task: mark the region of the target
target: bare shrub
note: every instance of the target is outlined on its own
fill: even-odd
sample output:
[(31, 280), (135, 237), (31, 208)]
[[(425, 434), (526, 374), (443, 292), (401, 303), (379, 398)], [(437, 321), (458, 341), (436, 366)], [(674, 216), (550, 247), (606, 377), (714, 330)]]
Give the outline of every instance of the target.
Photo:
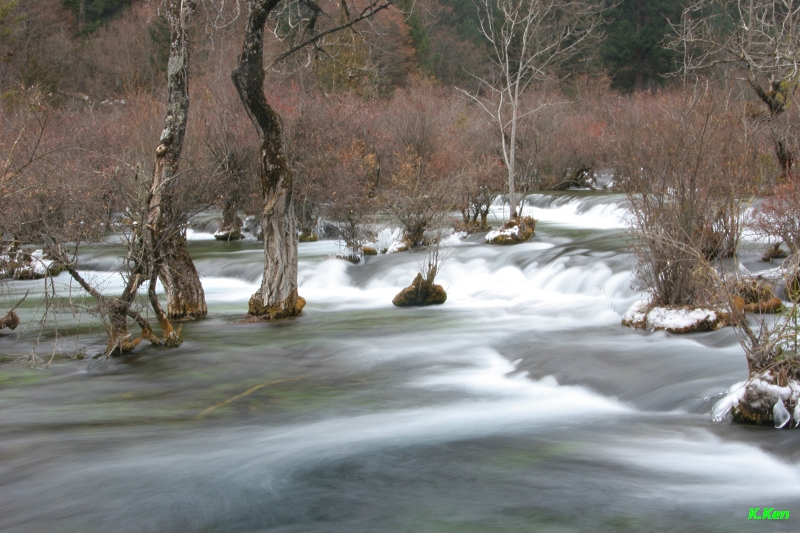
[(422, 241), (425, 231), (437, 216), (449, 210), (455, 201), (451, 186), (462, 172), (464, 161), (455, 144), (450, 142), (455, 128), (459, 128), (460, 116), (464, 103), (442, 89), (437, 88), (428, 82), (419, 82), (407, 90), (400, 90), (387, 108), (391, 151), (389, 155), (389, 168), (390, 182), (383, 190), (386, 205), (404, 227), (404, 239), (409, 247)]
[(710, 91), (687, 91), (666, 95), (648, 95), (629, 100), (620, 120), (623, 126), (617, 141), (616, 156), (633, 214), (631, 228), (636, 240), (637, 272), (641, 282), (650, 291), (653, 305), (690, 306), (711, 303), (716, 297), (709, 288), (703, 262), (731, 256), (736, 252), (742, 225), (742, 201), (748, 194), (746, 184), (753, 167), (752, 151), (742, 132), (740, 116), (729, 102)]
[(796, 179), (781, 184), (776, 188), (772, 197), (766, 199), (756, 212), (751, 224), (757, 233), (772, 240), (785, 244), (793, 254), (800, 253), (800, 184)]

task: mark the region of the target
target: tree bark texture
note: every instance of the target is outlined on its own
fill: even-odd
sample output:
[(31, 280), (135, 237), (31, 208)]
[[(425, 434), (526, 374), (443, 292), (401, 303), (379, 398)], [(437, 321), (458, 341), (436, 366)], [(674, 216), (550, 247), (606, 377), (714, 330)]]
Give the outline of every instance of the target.
[(197, 271), (184, 245), (180, 218), (174, 204), (175, 178), (178, 173), (181, 152), (185, 136), (189, 107), (188, 78), (189, 50), (188, 30), (189, 20), (194, 10), (194, 2), (190, 0), (168, 0), (166, 14), (169, 20), (171, 37), (168, 67), (168, 102), (165, 123), (156, 152), (156, 157), (148, 207), (148, 227), (150, 231), (150, 251), (153, 255), (159, 278), (164, 286), (167, 298), (167, 317), (172, 318), (204, 318), (207, 313), (204, 291)]
[(776, 154), (781, 171), (781, 175), (784, 179), (793, 177), (792, 170), (796, 163), (795, 156), (787, 145), (786, 133), (773, 126), (775, 119), (786, 111), (791, 102), (791, 96), (798, 83), (798, 79), (786, 80), (774, 80), (770, 85), (769, 90), (765, 90), (758, 81), (755, 74), (751, 71), (748, 78), (749, 85), (768, 108), (768, 120)]
[(182, 244), (183, 238), (179, 235), (165, 242), (163, 253), (163, 259), (159, 269), (159, 279), (164, 286), (167, 298), (167, 317), (171, 319), (191, 319), (204, 318), (207, 314), (207, 307), (204, 291), (197, 271), (189, 254)]
[(293, 201), (293, 177), (287, 160), (282, 123), (279, 115), (268, 103), (264, 94), (263, 35), (265, 24), (270, 11), (278, 4), (277, 0), (248, 0), (249, 11), (243, 47), (238, 66), (232, 73), (232, 79), (247, 112), (258, 132), (260, 141), (260, 185), (264, 206), (262, 227), (265, 258), (265, 264), (261, 286), (249, 301), (249, 314), (260, 319), (277, 319), (299, 315), (306, 301), (297, 294), (297, 272), (298, 266), (296, 224)]

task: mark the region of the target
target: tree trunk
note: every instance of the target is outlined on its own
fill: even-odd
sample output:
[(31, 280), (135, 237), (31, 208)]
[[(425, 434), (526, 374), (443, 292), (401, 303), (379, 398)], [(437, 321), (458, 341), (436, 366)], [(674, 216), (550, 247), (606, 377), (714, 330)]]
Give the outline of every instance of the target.
[(765, 90), (760, 84), (754, 74), (750, 71), (748, 79), (749, 84), (756, 94), (768, 108), (770, 131), (773, 137), (775, 150), (781, 171), (781, 177), (785, 179), (792, 178), (792, 168), (796, 162), (794, 155), (787, 146), (786, 133), (778, 132), (774, 126), (774, 120), (784, 112), (791, 103), (791, 95), (798, 82), (797, 78), (790, 80), (773, 80), (769, 90)]
[(167, 309), (166, 316), (171, 319), (191, 319), (204, 318), (207, 314), (207, 307), (203, 288), (197, 271), (189, 254), (182, 244), (182, 239), (174, 238), (164, 243), (161, 255), (163, 259), (159, 271), (159, 279), (164, 286), (167, 299)]
[(159, 269), (159, 278), (164, 286), (167, 298), (167, 317), (172, 318), (204, 318), (207, 312), (204, 292), (197, 271), (183, 246), (182, 223), (174, 205), (174, 180), (177, 175), (186, 128), (189, 108), (188, 77), (189, 52), (188, 29), (189, 19), (194, 9), (194, 2), (190, 0), (168, 0), (167, 13), (171, 33), (168, 69), (168, 103), (165, 124), (156, 153), (156, 159), (151, 187), (148, 214), (148, 227), (150, 231), (150, 252), (154, 254), (154, 261)]
[(78, 26), (79, 32), (83, 32), (85, 25), (85, 0), (80, 0), (79, 4), (78, 15)]
[(233, 82), (248, 114), (259, 134), (261, 152), (260, 183), (264, 206), (262, 227), (265, 257), (265, 264), (261, 286), (249, 301), (249, 314), (260, 319), (277, 319), (299, 315), (306, 301), (297, 294), (297, 270), (298, 266), (296, 224), (293, 201), (293, 177), (287, 159), (281, 118), (268, 103), (264, 94), (263, 43), (263, 33), (268, 14), (277, 5), (277, 0), (248, 0), (249, 13), (242, 52), (238, 66), (232, 73)]

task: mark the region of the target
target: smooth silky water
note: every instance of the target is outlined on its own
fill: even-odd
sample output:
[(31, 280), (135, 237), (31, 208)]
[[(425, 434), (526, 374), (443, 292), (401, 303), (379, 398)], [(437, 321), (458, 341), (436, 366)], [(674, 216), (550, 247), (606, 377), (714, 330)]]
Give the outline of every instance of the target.
[[(449, 291), (446, 305), (404, 310), (392, 306), (391, 297), (410, 282), (424, 256), (405, 253), (371, 257), (356, 265), (327, 257), (338, 250), (333, 242), (300, 244), (300, 292), (309, 302), (300, 318), (272, 324), (243, 322), (247, 301), (259, 284), (262, 256), (260, 242), (221, 243), (203, 232), (191, 233), (190, 250), (203, 277), (209, 308), (208, 320), (182, 323), (186, 341), (178, 350), (141, 346), (129, 356), (104, 360), (90, 358), (103, 350), (102, 325), (86, 313), (57, 315), (60, 337), (32, 322), (23, 333), (0, 337), (4, 363), (0, 374), (0, 532), (409, 532), (718, 532), (800, 530), (800, 439), (797, 432), (712, 423), (713, 397), (747, 376), (744, 356), (731, 329), (685, 336), (631, 330), (620, 325), (620, 314), (641, 295), (631, 288), (632, 263), (624, 230), (625, 204), (620, 196), (570, 193), (529, 197), (533, 215), (540, 220), (533, 242), (512, 247), (484, 246), (477, 235), (451, 248), (438, 281)], [(84, 269), (112, 291), (120, 287), (118, 249), (96, 247), (83, 254)], [(36, 315), (43, 282), (20, 282), (6, 289), (6, 302), (31, 290), (19, 313), (28, 322)], [(766, 523), (746, 520), (750, 506), (791, 510), (790, 521)], [(42, 361), (35, 370), (7, 362), (28, 352), (35, 341)], [(64, 299), (69, 280), (62, 274), (54, 282)], [(49, 369), (43, 369), (56, 343), (57, 351)]]

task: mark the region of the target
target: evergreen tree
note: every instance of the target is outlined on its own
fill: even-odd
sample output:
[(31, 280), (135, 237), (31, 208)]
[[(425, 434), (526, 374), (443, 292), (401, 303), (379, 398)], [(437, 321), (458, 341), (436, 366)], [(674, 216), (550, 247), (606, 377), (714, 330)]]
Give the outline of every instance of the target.
[(622, 0), (622, 2), (608, 12), (606, 18), (608, 22), (605, 31), (605, 37), (600, 48), (601, 59), (612, 81), (612, 87), (626, 91), (641, 90), (663, 82), (665, 75), (676, 70), (676, 57), (674, 51), (666, 49), (662, 43), (671, 32), (669, 21), (677, 22), (680, 18), (682, 9), (680, 0)]
[(82, 33), (90, 33), (102, 24), (112, 19), (123, 9), (131, 5), (132, 0), (62, 0), (64, 6), (68, 8), (74, 12), (79, 23), (79, 31)]

